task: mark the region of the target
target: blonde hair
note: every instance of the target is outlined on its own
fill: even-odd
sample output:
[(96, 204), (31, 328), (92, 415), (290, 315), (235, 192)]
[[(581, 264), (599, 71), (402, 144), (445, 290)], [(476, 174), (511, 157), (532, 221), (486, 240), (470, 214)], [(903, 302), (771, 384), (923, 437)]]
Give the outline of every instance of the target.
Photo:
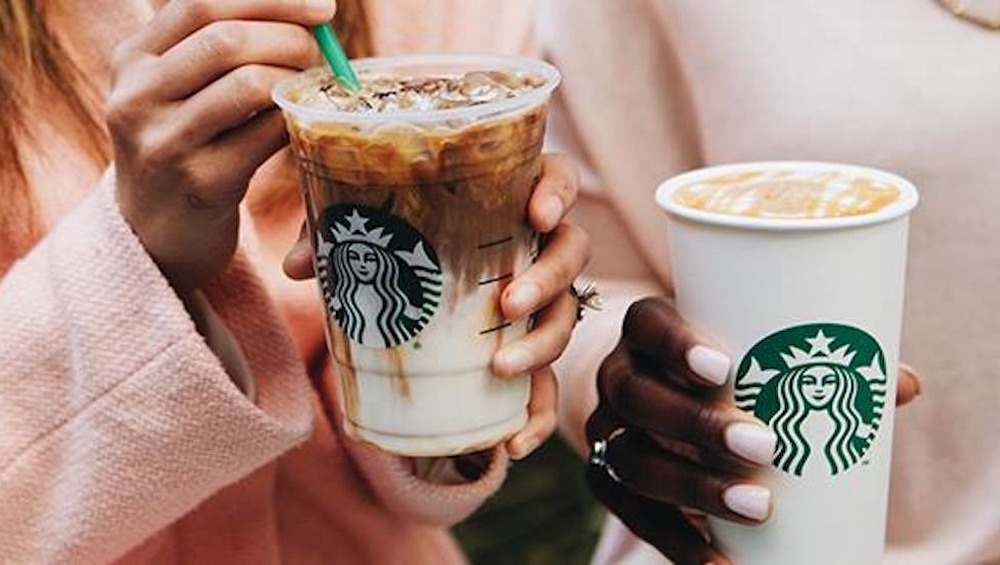
[(108, 139), (104, 128), (96, 116), (96, 91), (46, 25), (45, 15), (32, 0), (0, 0), (0, 66), (6, 71), (0, 74), (0, 153), (5, 157), (0, 163), (0, 234), (6, 241), (0, 248), (0, 275), (19, 256), (31, 246), (40, 235), (23, 160), (23, 152), (41, 140), (32, 139), (28, 109), (30, 100), (40, 97), (57, 102), (71, 119), (60, 128), (77, 140), (88, 154), (102, 164), (109, 159)]
[[(99, 109), (97, 90), (83, 73), (57, 35), (49, 28), (47, 11), (58, 8), (59, 1), (41, 2), (37, 0), (0, 0), (0, 90), (0, 189), (0, 267), (0, 276), (41, 237), (24, 163), (24, 154), (45, 141), (32, 139), (28, 101), (42, 97), (60, 104), (70, 120), (59, 126), (99, 164), (106, 164), (110, 159), (110, 142)], [(363, 0), (339, 0), (335, 24), (349, 54), (355, 57), (370, 56), (373, 52), (371, 33)]]

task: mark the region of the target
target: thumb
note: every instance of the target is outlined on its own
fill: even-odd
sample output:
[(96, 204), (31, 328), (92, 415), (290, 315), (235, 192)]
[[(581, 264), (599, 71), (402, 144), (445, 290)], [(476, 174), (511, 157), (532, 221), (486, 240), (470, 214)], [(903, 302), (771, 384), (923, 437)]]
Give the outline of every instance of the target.
[(306, 225), (307, 224), (303, 223), (298, 240), (293, 245), (287, 253), (283, 261), (283, 269), (286, 275), (294, 280), (304, 280), (312, 278), (315, 276), (313, 265), (313, 252)]
[(898, 374), (897, 396), (896, 405), (900, 407), (909, 403), (922, 393), (922, 383), (919, 375), (912, 367), (900, 362)]

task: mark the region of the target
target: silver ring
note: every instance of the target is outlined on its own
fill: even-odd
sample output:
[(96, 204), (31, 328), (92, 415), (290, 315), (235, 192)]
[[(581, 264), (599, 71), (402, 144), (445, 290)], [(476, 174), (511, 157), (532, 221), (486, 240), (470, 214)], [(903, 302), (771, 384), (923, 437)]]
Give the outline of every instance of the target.
[(588, 461), (590, 465), (603, 469), (608, 475), (612, 479), (616, 482), (622, 482), (607, 460), (608, 450), (611, 442), (625, 433), (625, 428), (617, 428), (606, 438), (593, 441), (591, 445), (591, 449)]

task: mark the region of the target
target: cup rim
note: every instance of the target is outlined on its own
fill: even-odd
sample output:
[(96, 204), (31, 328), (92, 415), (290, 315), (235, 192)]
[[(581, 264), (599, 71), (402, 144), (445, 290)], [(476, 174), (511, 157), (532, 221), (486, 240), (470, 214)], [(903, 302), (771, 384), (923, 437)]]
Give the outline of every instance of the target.
[(272, 91), (272, 98), (281, 109), (297, 118), (331, 122), (360, 123), (400, 122), (415, 123), (478, 119), (544, 103), (561, 82), (561, 73), (552, 65), (542, 60), (524, 57), (467, 52), (463, 53), (443, 53), (403, 55), (358, 59), (351, 62), (357, 72), (376, 71), (408, 66), (429, 65), (471, 65), (483, 70), (515, 70), (537, 75), (545, 80), (544, 85), (513, 98), (467, 107), (425, 111), (410, 111), (406, 110), (365, 114), (354, 113), (331, 107), (318, 107), (304, 105), (289, 99), (289, 90), (321, 75), (331, 75), (328, 67), (316, 67), (279, 82)]
[[(871, 167), (832, 162), (812, 161), (779, 160), (775, 161), (751, 161), (704, 167), (686, 172), (670, 178), (660, 184), (656, 192), (656, 202), (668, 215), (698, 223), (751, 230), (788, 231), (833, 230), (872, 225), (887, 222), (909, 214), (919, 202), (918, 191), (912, 182), (899, 175)], [(901, 191), (897, 201), (872, 214), (826, 218), (801, 218), (789, 219), (731, 215), (694, 209), (676, 202), (673, 197), (676, 191), (702, 178), (727, 174), (768, 170), (789, 169), (810, 172), (843, 172), (851, 175), (864, 176), (892, 184)]]

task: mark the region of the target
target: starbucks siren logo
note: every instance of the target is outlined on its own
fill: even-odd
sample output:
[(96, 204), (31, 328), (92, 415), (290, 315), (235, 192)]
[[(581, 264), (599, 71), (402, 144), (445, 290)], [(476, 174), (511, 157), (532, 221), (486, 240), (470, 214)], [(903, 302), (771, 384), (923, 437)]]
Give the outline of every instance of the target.
[(408, 342), (417, 336), (430, 321), (440, 304), (442, 287), (442, 271), (435, 251), (417, 230), (399, 218), (377, 209), (362, 205), (333, 205), (323, 212), (317, 227), (317, 273), (327, 308), (342, 330), (355, 342), (374, 348), (391, 348)]
[[(814, 457), (823, 457), (830, 474), (837, 475), (856, 465), (869, 450), (879, 430), (885, 403), (887, 384), (885, 355), (877, 341), (862, 329), (840, 324), (808, 324), (781, 330), (759, 341), (742, 359), (736, 376), (735, 393), (737, 406), (768, 424), (779, 438), (773, 464), (791, 475), (801, 476), (807, 463)], [(816, 418), (827, 418), (828, 426), (813, 425)], [(815, 430), (823, 430), (824, 438), (817, 438)]]

